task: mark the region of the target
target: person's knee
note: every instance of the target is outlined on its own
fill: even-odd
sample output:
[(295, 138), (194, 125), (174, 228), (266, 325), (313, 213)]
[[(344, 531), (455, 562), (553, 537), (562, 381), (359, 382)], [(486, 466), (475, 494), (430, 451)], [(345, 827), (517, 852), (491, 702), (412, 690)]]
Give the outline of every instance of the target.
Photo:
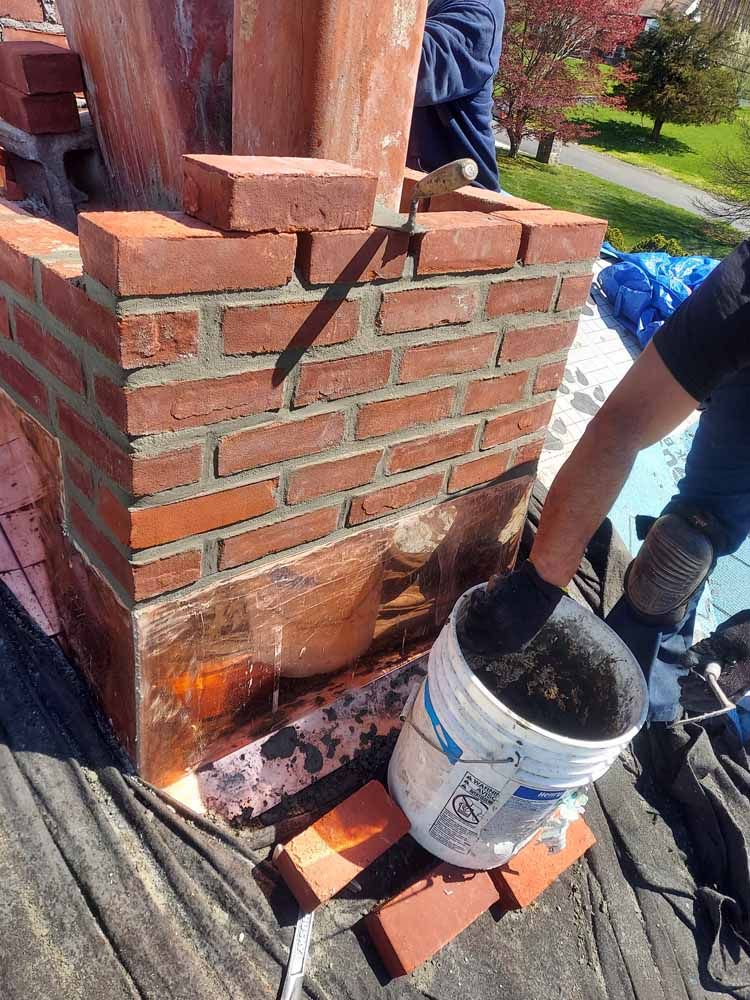
[(625, 595), (629, 605), (638, 618), (645, 623), (666, 628), (674, 628), (685, 618), (691, 601), (707, 579), (715, 564), (718, 539), (706, 517), (694, 511), (689, 514), (669, 512), (656, 520), (650, 529), (640, 550), (628, 569), (625, 584)]

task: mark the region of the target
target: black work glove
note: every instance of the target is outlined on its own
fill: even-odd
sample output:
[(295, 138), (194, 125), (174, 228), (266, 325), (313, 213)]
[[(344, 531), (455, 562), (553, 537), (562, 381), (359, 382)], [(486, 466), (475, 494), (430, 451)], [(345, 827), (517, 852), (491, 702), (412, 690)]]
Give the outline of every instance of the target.
[(505, 577), (496, 578), (484, 589), (478, 589), (473, 592), (463, 619), (458, 622), (458, 637), (463, 650), (470, 653), (488, 656), (506, 655), (523, 649), (537, 634), (546, 623), (563, 596), (563, 591), (540, 577), (531, 562), (527, 561), (521, 567)]
[(701, 713), (715, 710), (721, 707), (703, 677), (707, 665), (712, 662), (718, 663), (722, 671), (718, 683), (730, 700), (738, 700), (750, 687), (750, 610), (745, 610), (735, 615), (719, 626), (712, 635), (691, 647), (680, 660), (682, 666), (692, 671), (680, 679), (681, 692), (680, 701), (685, 708), (694, 713)]

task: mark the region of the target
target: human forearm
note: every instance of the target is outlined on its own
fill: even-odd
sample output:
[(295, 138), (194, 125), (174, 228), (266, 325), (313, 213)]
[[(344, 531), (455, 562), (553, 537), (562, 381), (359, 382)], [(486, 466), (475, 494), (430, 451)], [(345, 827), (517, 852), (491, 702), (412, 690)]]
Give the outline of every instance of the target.
[[(639, 449), (633, 442), (627, 448), (613, 439), (612, 428), (590, 424), (579, 443), (556, 477), (548, 494), (530, 559), (545, 581), (565, 588), (577, 571), (588, 542), (608, 513), (627, 478)], [(607, 454), (607, 462), (602, 462), (602, 455)]]
[(626, 480), (638, 452), (666, 435), (695, 409), (696, 401), (676, 382), (651, 344), (640, 357), (589, 425), (584, 435), (554, 481), (546, 502), (531, 557), (534, 566), (545, 581), (565, 587), (577, 570), (589, 539), (607, 514)]

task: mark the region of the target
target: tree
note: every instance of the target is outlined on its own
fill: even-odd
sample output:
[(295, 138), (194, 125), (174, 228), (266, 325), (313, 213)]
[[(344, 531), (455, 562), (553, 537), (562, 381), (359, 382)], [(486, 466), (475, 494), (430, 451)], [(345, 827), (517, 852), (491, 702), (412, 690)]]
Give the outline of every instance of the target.
[(730, 69), (720, 65), (722, 51), (726, 46), (725, 32), (665, 8), (657, 28), (644, 31), (636, 40), (629, 55), (633, 78), (626, 88), (627, 108), (639, 112), (653, 119), (652, 141), (658, 141), (664, 122), (680, 124), (711, 124), (732, 120), (736, 112), (738, 93), (737, 75)]
[(503, 51), (496, 87), (496, 117), (508, 133), (511, 157), (517, 156), (522, 139), (528, 135), (539, 136), (554, 131), (564, 142), (594, 133), (589, 126), (568, 119), (567, 112), (583, 95), (599, 103), (622, 105), (622, 99), (611, 95), (612, 76), (622, 78), (623, 72), (612, 68), (608, 74), (600, 70), (601, 54), (612, 52), (618, 44), (628, 45), (637, 33), (638, 22), (618, 0), (506, 0), (506, 15)]
[(725, 152), (719, 156), (714, 165), (714, 177), (722, 189), (714, 194), (714, 198), (700, 200), (700, 206), (708, 214), (731, 223), (750, 223), (750, 121), (744, 119), (740, 124), (741, 139), (736, 152)]

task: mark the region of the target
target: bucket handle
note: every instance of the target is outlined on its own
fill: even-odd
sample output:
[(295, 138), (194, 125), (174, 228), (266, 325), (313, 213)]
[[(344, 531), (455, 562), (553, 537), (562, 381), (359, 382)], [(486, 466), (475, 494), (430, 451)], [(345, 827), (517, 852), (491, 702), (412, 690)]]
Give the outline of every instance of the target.
[(458, 755), (436, 742), (429, 736), (414, 722), (412, 717), (414, 703), (421, 688), (421, 684), (415, 684), (406, 701), (400, 717), (402, 722), (410, 727), (432, 748), (447, 757), (451, 765), (455, 765), (459, 760), (463, 764), (486, 764), (490, 765), (503, 764), (514, 764), (514, 769), (519, 768), (521, 761), (521, 755), (515, 750), (511, 756), (497, 759), (468, 759), (463, 757), (463, 752), (459, 749)]

